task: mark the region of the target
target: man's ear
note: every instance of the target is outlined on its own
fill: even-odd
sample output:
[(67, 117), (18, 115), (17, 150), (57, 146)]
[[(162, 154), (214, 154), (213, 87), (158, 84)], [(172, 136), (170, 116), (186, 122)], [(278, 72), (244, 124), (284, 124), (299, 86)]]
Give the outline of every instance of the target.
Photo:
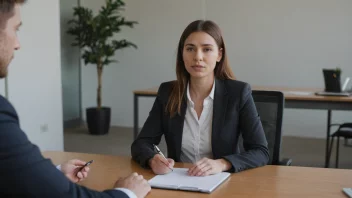
[(223, 48), (220, 48), (218, 54), (217, 62), (220, 62), (222, 58), (223, 54)]

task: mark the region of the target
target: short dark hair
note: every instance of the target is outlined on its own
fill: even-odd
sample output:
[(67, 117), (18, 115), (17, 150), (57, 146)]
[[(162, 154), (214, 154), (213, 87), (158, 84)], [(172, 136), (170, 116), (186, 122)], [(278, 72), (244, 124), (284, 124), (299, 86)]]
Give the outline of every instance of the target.
[(14, 8), (16, 4), (22, 4), (26, 2), (28, 0), (0, 0), (0, 28), (2, 28), (7, 20), (12, 16), (12, 13)]
[(15, 4), (22, 4), (26, 2), (26, 0), (0, 0), (0, 14), (11, 13), (14, 8)]

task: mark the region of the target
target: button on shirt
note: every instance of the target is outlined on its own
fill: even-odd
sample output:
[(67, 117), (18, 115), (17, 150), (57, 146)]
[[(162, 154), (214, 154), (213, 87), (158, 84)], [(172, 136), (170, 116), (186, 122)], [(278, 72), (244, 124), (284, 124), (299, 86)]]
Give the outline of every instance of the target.
[(189, 86), (188, 82), (187, 89), (187, 106), (184, 123), (182, 139), (182, 145), (180, 158), (181, 162), (194, 163), (198, 161), (204, 157), (212, 159), (213, 158), (211, 140), (212, 131), (213, 105), (215, 85), (215, 81), (214, 81), (212, 89), (209, 95), (204, 99), (203, 104), (203, 109), (198, 120), (197, 113), (194, 108), (194, 103), (190, 97)]

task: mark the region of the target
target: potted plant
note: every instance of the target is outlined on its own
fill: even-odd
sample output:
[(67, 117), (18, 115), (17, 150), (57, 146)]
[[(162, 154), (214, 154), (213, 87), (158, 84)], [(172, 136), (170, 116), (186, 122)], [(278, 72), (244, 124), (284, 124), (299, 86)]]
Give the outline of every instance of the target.
[(135, 44), (124, 39), (120, 40), (115, 40), (113, 36), (121, 31), (122, 26), (133, 28), (137, 21), (126, 21), (120, 12), (124, 10), (125, 3), (121, 0), (106, 0), (104, 5), (102, 6), (97, 15), (94, 16), (91, 9), (80, 6), (74, 8), (74, 13), (72, 14), (76, 17), (68, 22), (69, 26), (67, 33), (74, 36), (75, 40), (72, 44), (72, 46), (79, 46), (82, 52), (81, 56), (84, 61), (85, 65), (92, 64), (97, 67), (98, 80), (97, 95), (97, 107), (86, 108), (86, 116), (89, 132), (96, 135), (109, 133), (111, 110), (109, 107), (103, 107), (101, 94), (102, 90), (102, 75), (104, 66), (116, 61), (111, 59), (114, 55), (116, 50), (122, 49), (128, 47), (138, 48)]

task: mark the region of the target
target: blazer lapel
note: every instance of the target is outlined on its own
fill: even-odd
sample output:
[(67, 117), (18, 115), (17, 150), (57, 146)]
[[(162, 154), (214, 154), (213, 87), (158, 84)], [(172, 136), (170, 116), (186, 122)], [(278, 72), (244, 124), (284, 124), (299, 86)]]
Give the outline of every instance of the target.
[(184, 99), (181, 106), (181, 113), (179, 116), (178, 114), (176, 115), (172, 118), (170, 120), (169, 130), (174, 137), (175, 155), (175, 157), (174, 155), (176, 161), (180, 161), (180, 158), (182, 143), (183, 129), (185, 116), (187, 105), (186, 100)]
[(216, 79), (215, 82), (215, 90), (213, 108), (213, 113), (212, 134), (212, 150), (214, 157), (215, 160), (219, 157), (217, 151), (221, 149), (221, 145), (215, 144), (220, 142), (222, 141), (218, 140), (220, 136), (222, 127), (224, 122), (228, 101), (228, 97), (226, 88), (224, 84), (224, 81)]

